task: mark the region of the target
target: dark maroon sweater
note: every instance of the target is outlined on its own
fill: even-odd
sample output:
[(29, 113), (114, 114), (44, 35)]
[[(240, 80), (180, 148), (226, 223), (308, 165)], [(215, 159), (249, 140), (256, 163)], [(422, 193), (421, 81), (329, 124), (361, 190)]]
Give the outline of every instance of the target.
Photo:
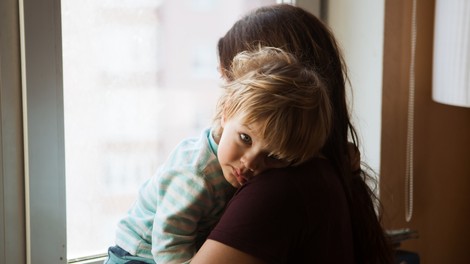
[(208, 238), (222, 243), (242, 251), (270, 263), (327, 263), (350, 264), (354, 262), (352, 233), (348, 206), (342, 186), (333, 168), (327, 160), (321, 159), (315, 159), (297, 167), (272, 170), (256, 176), (239, 189), (229, 204), (223, 216)]

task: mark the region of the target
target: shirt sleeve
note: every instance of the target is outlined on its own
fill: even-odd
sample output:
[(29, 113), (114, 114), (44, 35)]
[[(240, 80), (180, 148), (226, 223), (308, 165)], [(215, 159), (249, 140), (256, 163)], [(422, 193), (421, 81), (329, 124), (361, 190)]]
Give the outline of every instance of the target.
[(207, 210), (212, 207), (210, 196), (210, 186), (205, 182), (204, 178), (196, 175), (191, 171), (173, 170), (165, 172), (155, 179), (157, 188), (157, 206), (158, 210), (154, 219), (152, 234), (152, 254), (156, 263), (183, 263), (190, 260), (195, 254), (197, 250), (196, 245), (196, 240), (198, 229), (198, 224), (203, 217), (208, 214)]

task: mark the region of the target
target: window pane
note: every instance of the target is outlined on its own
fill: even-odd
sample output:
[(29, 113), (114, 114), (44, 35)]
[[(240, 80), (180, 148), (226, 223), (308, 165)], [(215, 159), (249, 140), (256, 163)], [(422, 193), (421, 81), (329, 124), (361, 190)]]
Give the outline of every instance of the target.
[(62, 13), (66, 159), (67, 201), (67, 246), (69, 259), (104, 253), (109, 245), (113, 245), (115, 227), (119, 218), (123, 216), (132, 203), (142, 182), (152, 174), (174, 146), (183, 138), (189, 136), (198, 136), (202, 129), (209, 126), (220, 90), (220, 81), (217, 66), (216, 42), (242, 14), (255, 7), (276, 2), (273, 0), (255, 1), (191, 0), (155, 1), (145, 0), (107, 1), (85, 0), (62, 0)]

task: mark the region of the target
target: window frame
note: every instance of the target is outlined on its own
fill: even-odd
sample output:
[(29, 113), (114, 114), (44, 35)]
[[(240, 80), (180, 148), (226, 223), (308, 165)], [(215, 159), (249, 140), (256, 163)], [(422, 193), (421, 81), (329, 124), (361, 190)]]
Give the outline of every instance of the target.
[(25, 230), (24, 201), (23, 156), (22, 116), (21, 72), (19, 36), (19, 22), (18, 1), (10, 0), (0, 1), (0, 122), (0, 236), (0, 263), (25, 263)]
[(67, 263), (66, 248), (65, 163), (62, 70), (61, 25), (61, 15), (60, 0), (24, 0), (19, 2), (20, 25), (22, 90), (23, 96), (24, 158), (26, 233), (26, 263)]

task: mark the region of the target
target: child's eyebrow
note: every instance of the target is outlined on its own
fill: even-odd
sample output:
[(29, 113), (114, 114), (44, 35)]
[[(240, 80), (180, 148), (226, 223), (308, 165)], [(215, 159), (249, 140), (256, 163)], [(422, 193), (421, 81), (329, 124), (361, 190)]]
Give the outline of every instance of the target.
[(251, 132), (254, 131), (254, 130), (251, 125), (244, 125), (242, 126)]
[(242, 126), (247, 130), (248, 134), (250, 134), (250, 136), (256, 135), (254, 136), (259, 137), (261, 137), (262, 138), (260, 134), (260, 131), (255, 128), (257, 127), (253, 127), (253, 125), (246, 124)]
[(253, 124), (249, 124), (246, 122), (242, 122), (241, 125), (241, 127), (247, 130), (251, 133), (254, 131), (255, 131), (252, 125)]

